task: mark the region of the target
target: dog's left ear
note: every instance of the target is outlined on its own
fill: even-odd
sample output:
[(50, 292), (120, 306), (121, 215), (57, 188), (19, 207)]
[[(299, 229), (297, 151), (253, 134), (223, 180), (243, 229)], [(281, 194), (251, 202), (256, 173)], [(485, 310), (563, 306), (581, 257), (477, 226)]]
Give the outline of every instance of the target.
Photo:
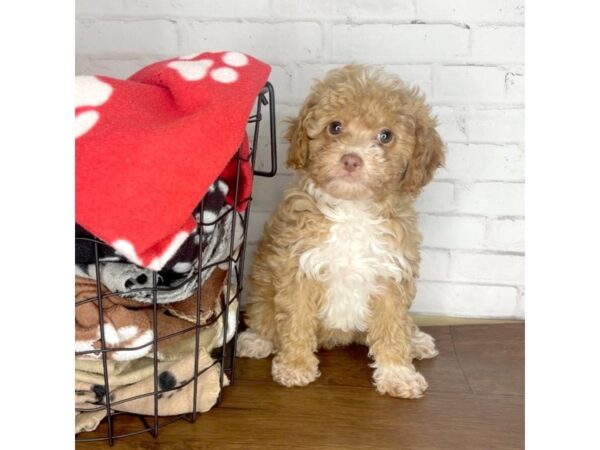
[(314, 88), (310, 95), (305, 102), (297, 118), (287, 119), (288, 124), (288, 128), (285, 136), (290, 143), (288, 151), (287, 166), (294, 169), (299, 170), (305, 169), (307, 165), (309, 156), (309, 138), (307, 132), (308, 125), (312, 120), (315, 105), (317, 104)]
[(436, 170), (443, 165), (445, 160), (444, 151), (444, 145), (438, 133), (435, 128), (437, 124), (436, 120), (430, 116), (430, 112), (428, 107), (424, 106), (416, 116), (415, 127), (415, 145), (412, 156), (409, 161), (407, 170), (402, 183), (403, 190), (410, 193), (417, 195), (425, 185), (431, 181)]

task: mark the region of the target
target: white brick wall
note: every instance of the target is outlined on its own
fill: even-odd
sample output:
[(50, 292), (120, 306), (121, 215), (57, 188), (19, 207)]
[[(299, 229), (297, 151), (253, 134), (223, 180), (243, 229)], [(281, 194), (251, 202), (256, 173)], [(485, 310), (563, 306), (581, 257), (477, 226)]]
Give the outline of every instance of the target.
[(292, 176), (284, 166), (286, 145), (282, 138), (284, 117), (296, 113), (314, 78), (321, 77), (328, 69), (347, 62), (379, 63), (412, 84), (419, 85), (427, 96), (440, 123), (439, 130), (448, 147), (447, 165), (426, 189), (417, 204), (424, 238), (422, 277), (413, 310), (417, 312), (478, 317), (523, 317), (524, 201), (524, 120), (523, 97), (524, 69), (523, 40), (524, 0), (323, 0), (294, 1), (290, 0), (217, 1), (207, 0), (76, 0), (76, 21), (77, 73), (125, 77), (154, 60), (204, 50), (230, 49), (248, 52), (273, 65), (271, 80), (276, 87), (280, 148), (280, 172), (275, 179), (257, 179), (248, 250), (249, 263), (262, 227)]

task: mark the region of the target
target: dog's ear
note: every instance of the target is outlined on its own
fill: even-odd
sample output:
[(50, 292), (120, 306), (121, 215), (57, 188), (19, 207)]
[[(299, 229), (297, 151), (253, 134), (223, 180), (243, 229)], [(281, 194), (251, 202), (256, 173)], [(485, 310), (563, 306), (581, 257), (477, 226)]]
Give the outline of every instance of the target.
[(311, 95), (304, 104), (298, 118), (286, 119), (289, 125), (285, 136), (290, 143), (288, 151), (287, 166), (296, 170), (304, 169), (307, 166), (309, 149), (308, 144), (309, 138), (307, 132), (308, 121), (312, 120), (313, 111), (316, 104), (314, 100), (314, 95)]
[(425, 185), (431, 181), (436, 170), (443, 165), (445, 160), (444, 149), (444, 145), (438, 133), (435, 128), (437, 124), (435, 119), (430, 116), (430, 109), (424, 105), (415, 117), (415, 146), (403, 179), (402, 184), (403, 190), (413, 194), (418, 194)]

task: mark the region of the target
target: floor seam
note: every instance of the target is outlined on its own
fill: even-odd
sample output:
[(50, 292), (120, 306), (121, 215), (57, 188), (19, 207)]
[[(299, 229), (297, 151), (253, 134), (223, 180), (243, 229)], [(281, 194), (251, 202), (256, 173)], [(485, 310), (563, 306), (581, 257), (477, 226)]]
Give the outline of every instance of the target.
[(455, 341), (454, 326), (449, 326), (450, 335), (453, 349), (455, 355), (460, 369), (464, 379), (470, 391), (470, 393), (475, 395), (475, 393), (467, 377), (465, 372), (460, 358), (457, 351)]

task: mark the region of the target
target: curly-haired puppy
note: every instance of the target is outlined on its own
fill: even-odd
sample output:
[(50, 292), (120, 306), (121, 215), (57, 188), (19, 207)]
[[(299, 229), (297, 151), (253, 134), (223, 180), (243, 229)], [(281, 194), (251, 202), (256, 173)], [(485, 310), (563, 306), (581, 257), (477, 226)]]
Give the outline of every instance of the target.
[(400, 79), (369, 67), (350, 65), (332, 71), (314, 85), (297, 119), (291, 120), (287, 136), (290, 142), (287, 164), (299, 172), (299, 181), (285, 193), (284, 199), (268, 222), (255, 256), (246, 316), (249, 329), (238, 337), (238, 356), (262, 358), (274, 353), (271, 372), (274, 380), (286, 386), (302, 386), (314, 381), (319, 375), (317, 349), (355, 343), (368, 344), (377, 391), (398, 397), (413, 398), (421, 397), (428, 384), (412, 363), (413, 358), (430, 358), (437, 355), (433, 338), (419, 330), (407, 313), (415, 294), (420, 262), (419, 246), (421, 241), (413, 202), (444, 160), (443, 144), (435, 129), (436, 123), (418, 90), (407, 88)]

